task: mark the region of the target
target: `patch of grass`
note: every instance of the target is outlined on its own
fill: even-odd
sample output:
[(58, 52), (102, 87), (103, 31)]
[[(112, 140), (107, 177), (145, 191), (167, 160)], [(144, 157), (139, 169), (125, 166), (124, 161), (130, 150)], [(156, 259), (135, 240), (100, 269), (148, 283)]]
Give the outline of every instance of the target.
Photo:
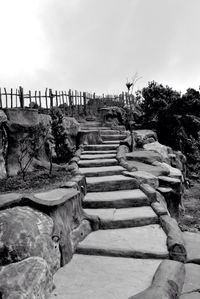
[(179, 225), (182, 230), (182, 231), (199, 232), (200, 232), (200, 182), (194, 181), (191, 188), (185, 191), (184, 197), (183, 199), (185, 210), (186, 211), (182, 212), (179, 220)]
[(0, 180), (0, 193), (13, 192), (34, 192), (44, 190), (48, 190), (52, 189), (57, 188), (64, 182), (65, 182), (69, 181), (71, 177), (70, 173), (65, 170), (54, 170), (50, 176), (48, 172), (50, 171), (47, 170), (43, 171), (38, 171), (30, 173), (27, 173), (26, 176), (25, 181), (23, 180), (22, 175), (18, 175), (13, 177), (10, 177), (6, 179)]

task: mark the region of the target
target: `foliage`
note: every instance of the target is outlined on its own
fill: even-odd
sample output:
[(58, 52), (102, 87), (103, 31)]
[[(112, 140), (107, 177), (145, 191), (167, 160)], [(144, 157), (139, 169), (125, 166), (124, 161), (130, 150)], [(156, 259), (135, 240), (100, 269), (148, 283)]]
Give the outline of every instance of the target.
[(142, 91), (143, 100), (141, 106), (144, 115), (140, 119), (140, 123), (143, 128), (150, 128), (156, 130), (160, 142), (173, 148), (176, 150), (181, 150), (186, 156), (191, 169), (197, 171), (199, 167), (198, 162), (200, 163), (200, 141), (199, 137), (200, 127), (200, 92), (190, 88), (182, 95), (168, 86), (164, 86), (153, 81), (152, 80)]
[(69, 135), (63, 124), (63, 118), (64, 116), (61, 110), (62, 109), (57, 108), (51, 110), (52, 124), (52, 131), (55, 141), (55, 148), (57, 156), (57, 162), (60, 163), (64, 163), (69, 161), (69, 160), (72, 156), (76, 148), (72, 148), (71, 143), (70, 145)]

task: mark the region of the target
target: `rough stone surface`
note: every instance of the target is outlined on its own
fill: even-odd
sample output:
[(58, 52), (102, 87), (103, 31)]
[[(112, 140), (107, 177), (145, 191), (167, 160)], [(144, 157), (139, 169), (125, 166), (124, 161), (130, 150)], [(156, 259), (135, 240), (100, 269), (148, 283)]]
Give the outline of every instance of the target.
[(114, 144), (110, 145), (106, 144), (98, 144), (94, 145), (88, 145), (84, 146), (84, 150), (88, 151), (89, 150), (95, 151), (96, 149), (97, 151), (104, 150), (116, 150), (118, 148), (118, 144)]
[(140, 162), (150, 164), (154, 163), (156, 161), (162, 162), (163, 160), (162, 156), (158, 153), (153, 151), (140, 150), (136, 150), (136, 151), (129, 153), (126, 154), (126, 156), (127, 160), (131, 160)]
[(107, 153), (103, 154), (103, 153), (101, 154), (87, 154), (83, 155), (82, 153), (81, 158), (83, 160), (99, 159), (115, 158), (116, 156), (115, 152), (114, 154)]
[(159, 143), (157, 140), (156, 142), (150, 143), (144, 145), (144, 149), (149, 151), (151, 151), (149, 150), (154, 151), (158, 153), (162, 156), (163, 162), (167, 162), (165, 163), (170, 164), (170, 159), (169, 154), (173, 153), (172, 152), (171, 148), (168, 147)]
[(48, 265), (45, 260), (39, 257), (30, 257), (20, 262), (14, 263), (0, 268), (0, 290), (1, 298), (6, 299), (23, 299), (27, 298), (32, 299), (48, 299), (53, 289), (53, 278)]
[(79, 244), (77, 252), (87, 254), (117, 256), (140, 258), (168, 258), (168, 252), (166, 244), (166, 236), (164, 232), (159, 225), (148, 225), (146, 226), (129, 228), (117, 229), (101, 230), (91, 233), (84, 241)]
[(99, 217), (100, 218), (101, 228), (105, 229), (116, 228), (128, 227), (141, 226), (150, 224), (154, 224), (158, 223), (158, 218), (154, 211), (153, 211), (151, 207), (137, 207), (113, 209), (84, 209), (87, 214), (95, 215)]
[(73, 299), (87, 298), (88, 299), (122, 299), (129, 298), (130, 296), (142, 291), (150, 285), (154, 274), (161, 261), (162, 260), (150, 260), (120, 258), (96, 256), (74, 255), (74, 256), (70, 264), (60, 269), (54, 276), (54, 280), (56, 287), (50, 298), (64, 299), (68, 298)]
[[(18, 160), (21, 155), (19, 141), (25, 138), (28, 138), (30, 130), (34, 128), (39, 125), (39, 121), (38, 112), (36, 109), (19, 109), (13, 108), (15, 109), (7, 109), (6, 114), (7, 112), (8, 122), (8, 134), (9, 138), (8, 143), (7, 161), (7, 165), (8, 175), (10, 176), (17, 175), (17, 174), (20, 170), (19, 160)], [(29, 159), (29, 155), (27, 154), (24, 158), (22, 163), (23, 167), (27, 162)], [(29, 171), (33, 170), (32, 164), (31, 166), (30, 164)]]
[(118, 165), (118, 163), (116, 159), (112, 159), (106, 158), (108, 159), (100, 159), (84, 160), (80, 160), (78, 164), (79, 164), (79, 167), (88, 167), (107, 166)]
[(193, 293), (184, 294), (179, 297), (181, 299), (200, 299), (200, 293), (198, 292), (191, 292)]
[(33, 194), (29, 196), (28, 196), (31, 200), (38, 204), (39, 204), (47, 206), (56, 206), (64, 203), (68, 200), (72, 198), (78, 194), (79, 192), (73, 188), (65, 188), (67, 189), (62, 188), (59, 188), (48, 191)]
[(142, 191), (138, 189), (133, 189), (135, 190), (121, 190), (109, 192), (91, 192), (87, 193), (84, 199), (83, 206), (86, 208), (122, 208), (136, 206), (147, 206), (149, 205), (149, 201), (147, 197)]
[(152, 165), (136, 161), (128, 161), (128, 163), (129, 167), (134, 168), (139, 171), (144, 171), (149, 173), (155, 176), (165, 176), (169, 174), (169, 170), (168, 169), (163, 167), (159, 165)]
[(197, 233), (185, 232), (184, 231), (183, 236), (185, 243), (187, 254), (187, 262), (196, 263), (196, 264), (200, 264), (200, 249), (199, 251), (200, 245), (200, 234)]
[(67, 134), (71, 136), (77, 136), (79, 129), (80, 126), (76, 119), (72, 117), (63, 117), (62, 123)]
[(1, 194), (0, 197), (0, 209), (7, 208), (7, 207), (11, 207), (12, 205), (16, 205), (21, 201), (22, 195), (18, 193), (8, 193), (4, 194)]
[(29, 207), (16, 207), (0, 211), (0, 265), (5, 265), (9, 263), (17, 262), (29, 257), (34, 256), (39, 256), (44, 258), (47, 262), (50, 267), (51, 272), (55, 272), (60, 266), (60, 254), (58, 246), (58, 243), (53, 242), (52, 239), (53, 222), (50, 217), (36, 210)]
[(81, 167), (80, 172), (88, 177), (97, 176), (107, 176), (111, 175), (120, 174), (125, 170), (123, 167), (116, 165), (117, 166), (112, 166), (94, 167), (82, 168)]
[(149, 184), (151, 186), (156, 189), (158, 186), (158, 178), (150, 173), (149, 172), (141, 171), (136, 171), (132, 172), (124, 171), (123, 174), (127, 176), (130, 176), (138, 180), (140, 184)]
[(110, 191), (121, 190), (130, 189), (130, 188), (134, 189), (138, 189), (139, 185), (139, 183), (133, 178), (128, 177), (121, 175), (114, 175), (112, 176), (92, 177), (86, 179), (87, 185), (87, 190), (91, 192)]
[(157, 141), (157, 135), (154, 131), (146, 129), (142, 129), (144, 130), (137, 130), (133, 131), (134, 136), (136, 140), (136, 143), (137, 147), (142, 147), (140, 146), (148, 143), (151, 143), (155, 141)]
[(189, 293), (194, 292), (198, 290), (199, 290), (200, 293), (200, 265), (192, 264), (194, 263), (188, 263), (190, 264), (185, 264), (186, 275), (185, 276), (185, 280), (182, 291), (183, 295), (185, 293)]
[(102, 142), (102, 140), (101, 135), (99, 130), (95, 130), (94, 129), (90, 130), (81, 130), (79, 131), (77, 139), (79, 145), (80, 144), (86, 145), (91, 144), (101, 144)]

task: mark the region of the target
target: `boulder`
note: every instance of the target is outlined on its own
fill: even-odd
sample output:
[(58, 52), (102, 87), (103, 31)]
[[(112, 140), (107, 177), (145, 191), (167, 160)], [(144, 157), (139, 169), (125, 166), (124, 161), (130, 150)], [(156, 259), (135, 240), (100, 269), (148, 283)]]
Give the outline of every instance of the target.
[(5, 125), (7, 122), (7, 117), (3, 111), (1, 109), (0, 112), (0, 179), (2, 179), (6, 178), (7, 175), (5, 163), (5, 154), (7, 153), (3, 152), (6, 150), (7, 136), (5, 136), (6, 132), (5, 129)]
[(78, 145), (82, 145), (95, 144), (99, 144), (103, 143), (103, 141), (101, 137), (100, 131), (95, 129), (93, 130), (83, 130), (79, 131), (78, 135), (77, 140)]
[(79, 129), (80, 125), (75, 118), (71, 117), (63, 117), (62, 122), (64, 128), (67, 135), (72, 136), (77, 136)]
[(123, 125), (125, 121), (125, 117), (126, 113), (124, 109), (116, 106), (112, 106), (110, 107), (105, 107), (100, 109), (100, 115), (104, 123), (110, 122), (108, 123), (115, 123), (117, 125)]
[[(21, 170), (22, 167), (23, 169), (29, 160), (31, 163), (30, 157), (30, 153), (32, 145), (30, 140), (31, 134), (32, 136), (34, 130), (36, 130), (39, 125), (38, 111), (35, 109), (24, 109), (15, 108), (11, 109), (7, 109), (6, 113), (8, 118), (8, 145), (7, 160), (7, 164), (8, 176), (13, 176), (18, 174)], [(32, 171), (33, 169), (32, 163), (28, 166), (27, 171)]]
[(173, 152), (171, 148), (167, 146), (161, 144), (157, 141), (150, 143), (144, 145), (143, 148), (148, 151), (153, 151), (158, 153), (162, 156), (163, 162), (167, 162), (165, 163), (170, 164), (170, 159), (169, 154), (173, 154)]
[(31, 257), (22, 261), (5, 266), (0, 267), (0, 297), (6, 299), (23, 299), (27, 298), (32, 299), (48, 299), (53, 289), (53, 278), (48, 265), (45, 260), (39, 257)]
[(144, 171), (149, 173), (155, 176), (165, 176), (169, 174), (169, 170), (168, 169), (163, 167), (159, 165), (152, 165), (136, 161), (128, 161), (128, 164), (130, 168), (134, 169), (134, 168), (138, 170), (139, 171)]
[(153, 131), (151, 130), (145, 129), (143, 130), (135, 130), (132, 132), (135, 137), (136, 142), (136, 146), (140, 148), (144, 146), (143, 145), (154, 142), (158, 140), (157, 138), (157, 134)]
[(11, 263), (17, 262), (32, 256), (39, 256), (44, 258), (47, 262), (49, 266), (52, 273), (54, 273), (60, 266), (60, 255), (58, 243), (54, 242), (52, 239), (52, 234), (54, 223), (50, 217), (32, 208), (26, 206), (22, 207), (19, 206), (8, 209), (0, 211), (0, 265), (5, 265)]
[(155, 161), (162, 162), (163, 160), (162, 156), (158, 153), (153, 151), (140, 150), (136, 150), (136, 151), (129, 153), (126, 154), (127, 161), (128, 160), (136, 161), (149, 164), (153, 164)]

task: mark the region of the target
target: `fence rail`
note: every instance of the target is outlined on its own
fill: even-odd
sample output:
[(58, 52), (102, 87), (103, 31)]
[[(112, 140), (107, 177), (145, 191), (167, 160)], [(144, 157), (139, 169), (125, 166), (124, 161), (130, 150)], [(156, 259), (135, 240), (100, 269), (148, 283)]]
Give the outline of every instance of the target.
[(76, 90), (60, 91), (50, 89), (46, 88), (44, 92), (38, 91), (32, 91), (24, 92), (24, 90), (21, 86), (17, 89), (12, 89), (0, 88), (0, 109), (17, 108), (38, 108), (39, 110), (48, 111), (54, 107), (58, 107), (65, 110), (68, 115), (94, 114), (99, 109), (105, 106), (115, 105), (120, 107), (129, 106), (133, 102), (133, 98), (127, 93), (122, 92), (121, 94), (117, 95), (104, 95), (98, 96), (94, 93), (80, 92)]

